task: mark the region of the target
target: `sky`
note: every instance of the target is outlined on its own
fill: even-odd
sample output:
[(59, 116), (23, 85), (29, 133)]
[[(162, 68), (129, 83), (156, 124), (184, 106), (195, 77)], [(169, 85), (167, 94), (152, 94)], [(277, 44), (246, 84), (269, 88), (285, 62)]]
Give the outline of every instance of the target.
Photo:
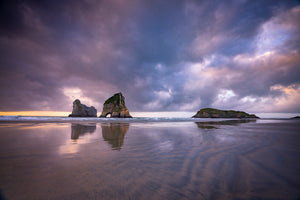
[(72, 111), (72, 101), (78, 98), (84, 104), (95, 107), (101, 113), (104, 101), (115, 93), (122, 92), (125, 97), (126, 105), (131, 112), (168, 111), (179, 111), (195, 112), (202, 108), (209, 107), (224, 109), (241, 110), (252, 113), (300, 113), (300, 2), (295, 0), (163, 0), (53, 0), (0, 0), (0, 111)]

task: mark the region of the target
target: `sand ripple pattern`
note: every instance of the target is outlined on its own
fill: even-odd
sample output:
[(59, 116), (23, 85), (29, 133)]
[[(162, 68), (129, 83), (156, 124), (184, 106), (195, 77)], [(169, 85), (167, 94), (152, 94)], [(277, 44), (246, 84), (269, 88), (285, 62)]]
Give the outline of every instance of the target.
[[(46, 128), (39, 128), (36, 133), (32, 130), (26, 133), (17, 128), (8, 127), (0, 129), (1, 145), (5, 145), (0, 148), (0, 187), (4, 196), (10, 199), (148, 199), (300, 199), (300, 127), (298, 121), (286, 121), (265, 122), (244, 122), (224, 124), (220, 123), (204, 124), (192, 122), (164, 123), (133, 123), (97, 124), (97, 129), (91, 134), (81, 134), (71, 143), (80, 146), (75, 153), (66, 155), (56, 153), (64, 135), (69, 134), (66, 127), (55, 127), (46, 133), (44, 139), (33, 142), (35, 134), (40, 134)], [(31, 141), (29, 147), (25, 144), (16, 146), (6, 145), (14, 140), (10, 137), (4, 137), (8, 134), (22, 134), (22, 141)], [(42, 148), (36, 143), (47, 140)], [(82, 131), (90, 129), (81, 127)], [(66, 136), (67, 141), (72, 139)], [(26, 150), (32, 153), (26, 154)]]

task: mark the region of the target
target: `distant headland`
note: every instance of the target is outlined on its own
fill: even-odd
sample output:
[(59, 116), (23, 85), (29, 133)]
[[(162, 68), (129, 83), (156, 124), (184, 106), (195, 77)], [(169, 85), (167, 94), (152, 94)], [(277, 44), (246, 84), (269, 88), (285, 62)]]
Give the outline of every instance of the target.
[(191, 118), (260, 118), (253, 114), (249, 114), (245, 112), (241, 111), (227, 110), (221, 110), (210, 108), (205, 108), (200, 110)]

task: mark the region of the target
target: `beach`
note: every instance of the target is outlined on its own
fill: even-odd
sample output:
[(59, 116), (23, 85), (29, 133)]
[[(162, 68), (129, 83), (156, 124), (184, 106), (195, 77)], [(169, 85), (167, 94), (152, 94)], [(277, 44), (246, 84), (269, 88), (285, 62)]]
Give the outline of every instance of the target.
[(194, 120), (150, 119), (88, 120), (31, 120), (4, 120), (0, 122), (0, 199), (131, 199), (300, 199), (300, 120), (268, 120), (210, 119)]

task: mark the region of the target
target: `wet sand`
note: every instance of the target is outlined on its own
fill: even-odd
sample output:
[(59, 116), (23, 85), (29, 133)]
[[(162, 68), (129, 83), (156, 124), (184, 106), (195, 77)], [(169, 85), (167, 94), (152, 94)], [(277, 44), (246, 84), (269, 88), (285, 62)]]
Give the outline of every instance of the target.
[(128, 123), (90, 122), (40, 123), (36, 122), (18, 123), (0, 123), (0, 194), (3, 199), (300, 199), (300, 120), (279, 120), (233, 121), (229, 122), (168, 122)]

